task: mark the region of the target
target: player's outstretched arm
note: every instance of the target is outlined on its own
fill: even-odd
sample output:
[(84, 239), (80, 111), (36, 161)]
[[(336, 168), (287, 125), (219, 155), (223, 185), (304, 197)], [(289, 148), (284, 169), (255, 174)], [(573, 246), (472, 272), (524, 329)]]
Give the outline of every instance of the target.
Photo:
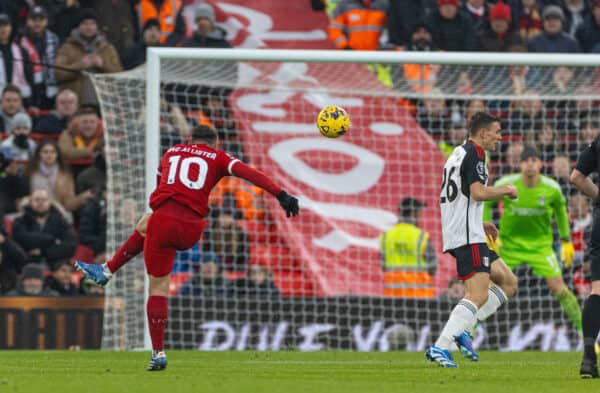
[(262, 188), (277, 198), (281, 206), (285, 211), (287, 217), (296, 216), (299, 211), (298, 199), (290, 195), (259, 170), (255, 169), (240, 161), (235, 161), (235, 163), (231, 169), (231, 174), (249, 181), (255, 185)]
[(496, 187), (489, 187), (479, 182), (475, 182), (470, 185), (470, 193), (472, 198), (477, 201), (491, 201), (496, 200), (504, 196), (506, 196), (512, 199), (517, 199), (517, 191), (516, 187), (512, 185), (508, 185)]
[(598, 197), (598, 187), (593, 183), (589, 177), (577, 169), (574, 169), (570, 176), (570, 181), (576, 188), (587, 196), (594, 200)]

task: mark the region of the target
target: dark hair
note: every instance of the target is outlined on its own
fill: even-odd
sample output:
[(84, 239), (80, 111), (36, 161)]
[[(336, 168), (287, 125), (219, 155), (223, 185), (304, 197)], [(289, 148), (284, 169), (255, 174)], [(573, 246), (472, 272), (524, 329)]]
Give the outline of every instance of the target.
[(56, 141), (48, 139), (40, 141), (37, 146), (33, 156), (29, 161), (27, 165), (26, 174), (30, 176), (39, 170), (39, 166), (41, 159), (41, 151), (45, 146), (50, 145), (54, 147), (57, 152), (57, 161), (59, 168), (59, 170), (64, 172), (68, 170), (64, 162), (61, 151)]
[(215, 129), (209, 126), (201, 124), (196, 126), (192, 129), (191, 138), (192, 141), (202, 141), (208, 144), (213, 145), (217, 142), (218, 137), (217, 133)]
[(51, 267), (51, 271), (54, 272), (58, 270), (63, 266), (65, 265), (70, 267), (71, 269), (73, 268), (73, 264), (67, 259), (61, 259), (59, 260), (54, 262)]
[(16, 85), (12, 84), (7, 84), (2, 91), (2, 98), (8, 92), (13, 92), (17, 94), (21, 97), (22, 95), (21, 91)]
[(487, 129), (491, 124), (496, 122), (500, 123), (501, 122), (499, 118), (491, 115), (485, 112), (476, 112), (471, 118), (469, 126), (469, 136), (475, 136), (481, 129), (485, 128)]
[(76, 112), (75, 117), (76, 117), (84, 115), (95, 114), (93, 115), (99, 116), (97, 108), (95, 106), (87, 104), (85, 104), (80, 107), (80, 109)]

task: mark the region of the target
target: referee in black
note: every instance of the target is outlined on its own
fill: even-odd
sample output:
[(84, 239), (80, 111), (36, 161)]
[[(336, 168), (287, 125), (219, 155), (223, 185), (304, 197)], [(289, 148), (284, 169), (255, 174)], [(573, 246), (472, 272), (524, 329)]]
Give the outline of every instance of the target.
[(595, 342), (600, 330), (600, 202), (598, 198), (598, 185), (594, 184), (588, 176), (592, 173), (600, 174), (600, 135), (583, 151), (579, 157), (576, 167), (571, 174), (570, 181), (580, 191), (594, 201), (593, 222), (592, 232), (589, 247), (591, 263), (591, 270), (592, 290), (584, 305), (582, 315), (584, 342), (584, 353), (580, 371), (580, 378), (599, 378), (595, 346)]

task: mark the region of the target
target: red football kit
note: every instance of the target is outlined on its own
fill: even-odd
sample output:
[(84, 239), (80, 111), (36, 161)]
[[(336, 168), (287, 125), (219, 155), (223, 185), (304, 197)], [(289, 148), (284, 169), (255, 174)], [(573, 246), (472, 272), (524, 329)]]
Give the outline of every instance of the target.
[(163, 156), (159, 165), (158, 172), (159, 181), (156, 190), (151, 194), (149, 203), (153, 213), (148, 222), (144, 251), (145, 262), (148, 273), (156, 278), (168, 275), (172, 269), (176, 251), (189, 249), (199, 240), (207, 223), (204, 219), (209, 210), (208, 203), (210, 192), (222, 177), (232, 175), (243, 178), (264, 189), (276, 197), (282, 190), (260, 171), (256, 170), (221, 150), (215, 149), (203, 144), (180, 144), (169, 148)]

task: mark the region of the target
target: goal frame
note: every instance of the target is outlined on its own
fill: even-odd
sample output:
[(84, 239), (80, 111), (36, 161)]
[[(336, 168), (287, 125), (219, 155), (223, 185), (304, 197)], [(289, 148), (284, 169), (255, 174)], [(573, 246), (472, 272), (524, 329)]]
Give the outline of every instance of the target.
[[(369, 51), (308, 50), (238, 49), (169, 48), (148, 47), (147, 52), (146, 75), (146, 107), (145, 168), (145, 193), (147, 201), (156, 186), (156, 174), (153, 168), (158, 168), (160, 157), (160, 97), (161, 63), (163, 59), (243, 61), (268, 62), (340, 63), (358, 63), (367, 64), (378, 63), (401, 64), (430, 64), (496, 66), (559, 66), (580, 67), (600, 67), (600, 54), (559, 54), (454, 52)], [(144, 336), (144, 349), (151, 349), (151, 344), (146, 322), (144, 318), (145, 329)], [(146, 275), (145, 282), (145, 295), (146, 301), (148, 296), (148, 279)]]

